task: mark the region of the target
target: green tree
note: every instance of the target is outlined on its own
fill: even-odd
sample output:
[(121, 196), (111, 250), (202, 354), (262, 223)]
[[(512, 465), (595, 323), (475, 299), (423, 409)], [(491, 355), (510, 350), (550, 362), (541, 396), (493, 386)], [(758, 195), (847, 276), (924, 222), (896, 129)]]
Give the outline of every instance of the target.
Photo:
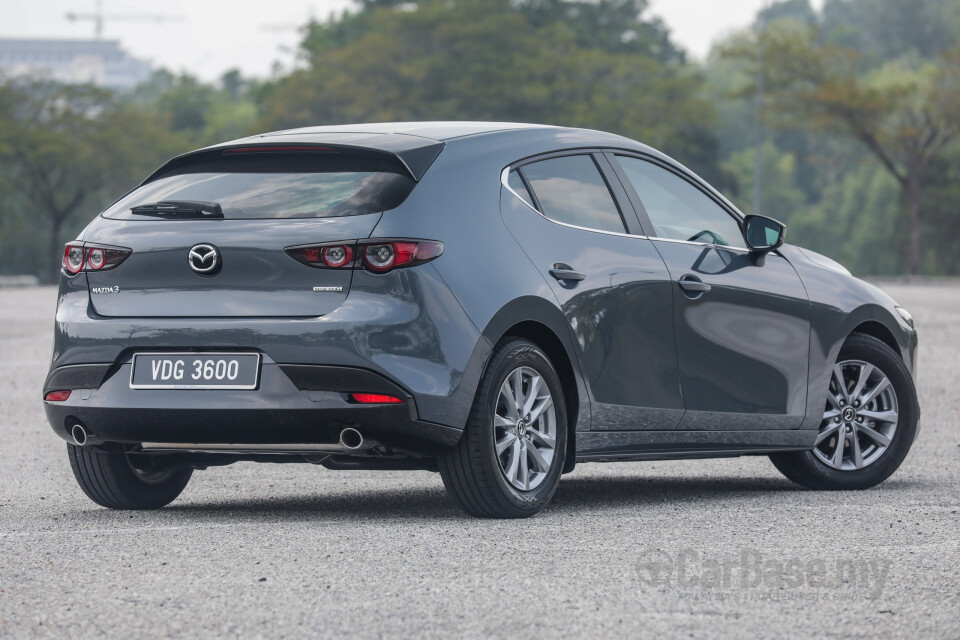
[(936, 61), (897, 60), (865, 73), (862, 55), (854, 50), (831, 44), (817, 30), (792, 28), (771, 28), (749, 45), (730, 48), (728, 54), (750, 62), (764, 74), (768, 99), (768, 113), (776, 114), (780, 121), (795, 125), (799, 122), (834, 135), (841, 135), (858, 142), (899, 184), (908, 230), (907, 263), (910, 274), (917, 274), (922, 266), (920, 240), (924, 179), (928, 168), (947, 148), (960, 132), (960, 50), (949, 52)]
[(124, 97), (145, 115), (163, 123), (173, 131), (190, 140), (195, 147), (208, 145), (253, 133), (258, 117), (258, 109), (253, 97), (256, 91), (255, 84), (244, 78), (238, 70), (229, 70), (220, 77), (219, 86), (205, 83), (187, 73), (177, 75), (163, 69), (154, 73), (149, 80), (136, 87), (130, 95)]
[(29, 210), (25, 222), (36, 237), (46, 232), (47, 264), (43, 278), (49, 282), (58, 272), (65, 224), (80, 211), (98, 210), (134, 185), (175, 150), (182, 150), (183, 144), (157, 123), (117, 100), (113, 94), (87, 85), (62, 85), (44, 80), (14, 79), (0, 85), (0, 178), (7, 196), (4, 200)]
[(702, 80), (696, 69), (680, 63), (676, 54), (662, 60), (664, 34), (656, 26), (641, 30), (644, 2), (606, 2), (609, 16), (630, 16), (626, 24), (608, 23), (590, 2), (512, 2), (508, 0), (421, 0), (415, 3), (378, 3), (309, 27), (302, 45), (306, 66), (262, 90), (262, 128), (393, 120), (514, 120), (603, 129), (634, 137), (672, 153), (708, 178), (721, 181), (726, 177), (719, 165), (719, 148), (711, 129), (714, 112), (701, 94)]
[[(764, 179), (764, 188), (761, 194), (761, 209), (757, 213), (776, 218), (791, 226), (794, 214), (805, 208), (807, 201), (804, 193), (796, 184), (796, 157), (791, 153), (782, 152), (769, 140), (763, 145), (761, 158), (765, 168)], [(739, 197), (734, 197), (733, 202), (744, 211), (750, 211), (749, 201), (743, 196), (752, 192), (753, 178), (754, 150), (748, 149), (734, 154), (731, 158), (729, 164), (741, 188)], [(791, 228), (790, 241), (794, 240)]]
[(960, 3), (955, 0), (826, 0), (823, 5), (821, 22), (824, 37), (835, 46), (860, 51), (862, 64), (867, 67), (913, 54), (925, 58), (933, 58), (954, 47), (960, 37)]
[(561, 23), (568, 25), (576, 34), (578, 46), (589, 48), (596, 48), (615, 53), (641, 54), (665, 63), (683, 63), (686, 57), (684, 51), (671, 40), (668, 29), (659, 18), (645, 16), (649, 7), (649, 0), (520, 0), (514, 4), (527, 18), (534, 29)]
[(899, 239), (901, 215), (897, 200), (898, 183), (876, 162), (862, 162), (825, 189), (818, 204), (796, 210), (791, 217), (788, 235), (790, 241), (829, 256), (839, 261), (857, 275), (891, 275), (903, 271), (897, 251), (903, 246)]
[(924, 259), (930, 270), (936, 273), (960, 273), (960, 193), (960, 145), (955, 145), (948, 153), (933, 162), (928, 172), (929, 187), (924, 189), (924, 198), (922, 206), (925, 215), (928, 238), (934, 239), (929, 250), (924, 254)]

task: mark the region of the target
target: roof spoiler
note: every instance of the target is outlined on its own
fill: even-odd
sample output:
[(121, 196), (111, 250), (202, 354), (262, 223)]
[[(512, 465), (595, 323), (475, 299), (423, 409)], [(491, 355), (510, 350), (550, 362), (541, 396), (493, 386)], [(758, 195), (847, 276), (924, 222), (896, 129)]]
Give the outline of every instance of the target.
[(337, 134), (287, 135), (281, 134), (260, 136), (221, 144), (186, 153), (171, 159), (146, 178), (140, 185), (146, 184), (166, 175), (180, 172), (191, 165), (203, 165), (208, 161), (234, 155), (254, 155), (278, 153), (288, 154), (305, 153), (335, 153), (339, 151), (366, 152), (392, 157), (401, 164), (415, 181), (420, 180), (444, 148), (445, 142), (402, 134)]

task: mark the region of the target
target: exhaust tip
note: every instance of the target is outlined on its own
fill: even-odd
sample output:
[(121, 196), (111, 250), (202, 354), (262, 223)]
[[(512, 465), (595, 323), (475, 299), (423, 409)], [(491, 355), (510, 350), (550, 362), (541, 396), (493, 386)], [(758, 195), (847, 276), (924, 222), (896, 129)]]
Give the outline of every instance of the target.
[(339, 439), (340, 444), (346, 448), (352, 450), (360, 449), (364, 443), (364, 439), (361, 433), (357, 429), (351, 428), (346, 428), (341, 431)]
[(75, 424), (71, 429), (71, 435), (75, 444), (78, 446), (84, 446), (88, 439), (88, 435), (84, 427), (79, 424)]

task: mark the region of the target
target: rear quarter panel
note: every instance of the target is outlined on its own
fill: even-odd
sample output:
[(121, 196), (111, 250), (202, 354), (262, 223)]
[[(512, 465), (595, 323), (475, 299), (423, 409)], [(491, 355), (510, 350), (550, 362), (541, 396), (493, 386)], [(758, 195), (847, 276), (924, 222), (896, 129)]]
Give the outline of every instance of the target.
[(500, 173), (506, 165), (523, 158), (563, 148), (595, 147), (605, 144), (639, 146), (621, 137), (589, 131), (544, 129), (486, 134), (451, 140), (403, 205), (385, 214), (373, 233), (373, 237), (416, 237), (444, 242), (444, 253), (433, 264), (483, 338), (476, 346), (456, 396), (456, 404), (469, 410), (486, 362), (495, 344), (510, 327), (521, 321), (534, 320), (550, 328), (563, 344), (573, 367), (580, 396), (577, 430), (590, 429), (589, 407), (580, 369), (580, 355), (561, 310), (549, 286), (503, 223), (500, 213)]

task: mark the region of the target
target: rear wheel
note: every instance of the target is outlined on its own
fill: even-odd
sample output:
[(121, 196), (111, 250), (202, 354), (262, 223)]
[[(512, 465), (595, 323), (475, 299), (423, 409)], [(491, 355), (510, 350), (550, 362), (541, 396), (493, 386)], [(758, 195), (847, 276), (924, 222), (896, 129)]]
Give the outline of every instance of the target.
[(791, 480), (814, 489), (862, 489), (872, 487), (888, 478), (902, 463), (915, 437), (919, 412), (914, 384), (907, 368), (895, 352), (879, 339), (863, 335), (854, 335), (844, 345), (832, 370), (825, 406), (815, 447), (810, 451), (775, 454), (770, 457), (775, 466)]
[(96, 503), (107, 508), (129, 510), (156, 509), (167, 505), (179, 496), (193, 474), (191, 469), (165, 467), (157, 464), (154, 458), (143, 455), (132, 455), (121, 452), (107, 452), (68, 444), (68, 454), (76, 480), (86, 495)]
[(450, 494), (467, 512), (479, 517), (502, 518), (528, 517), (540, 511), (548, 502), (556, 490), (563, 467), (566, 448), (567, 418), (560, 380), (546, 355), (534, 344), (525, 340), (511, 339), (496, 350), (484, 374), (463, 435), (458, 444), (440, 458), (439, 467), (444, 484)]

